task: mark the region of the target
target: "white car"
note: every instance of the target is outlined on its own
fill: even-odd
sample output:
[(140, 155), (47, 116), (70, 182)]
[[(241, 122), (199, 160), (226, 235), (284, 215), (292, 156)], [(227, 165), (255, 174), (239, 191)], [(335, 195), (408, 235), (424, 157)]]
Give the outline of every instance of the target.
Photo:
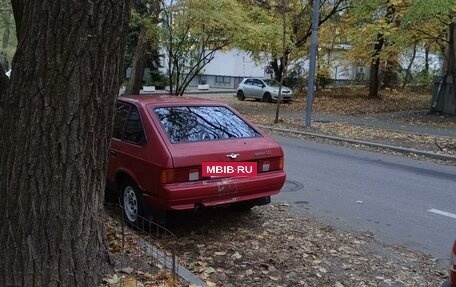
[[(279, 95), (279, 87), (280, 83), (273, 79), (246, 78), (239, 84), (237, 91), (237, 97), (239, 100), (243, 100), (246, 98), (253, 98), (257, 100), (262, 100), (266, 102), (278, 101)], [(287, 102), (292, 101), (292, 90), (284, 86), (282, 88), (282, 101)]]

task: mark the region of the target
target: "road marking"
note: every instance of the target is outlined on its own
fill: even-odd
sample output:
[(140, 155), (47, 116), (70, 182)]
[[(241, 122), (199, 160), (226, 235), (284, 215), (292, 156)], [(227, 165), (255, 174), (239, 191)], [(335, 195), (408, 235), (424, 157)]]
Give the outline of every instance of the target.
[(443, 211), (436, 209), (429, 209), (431, 210), (427, 210), (430, 212), (441, 215), (456, 219), (456, 214)]

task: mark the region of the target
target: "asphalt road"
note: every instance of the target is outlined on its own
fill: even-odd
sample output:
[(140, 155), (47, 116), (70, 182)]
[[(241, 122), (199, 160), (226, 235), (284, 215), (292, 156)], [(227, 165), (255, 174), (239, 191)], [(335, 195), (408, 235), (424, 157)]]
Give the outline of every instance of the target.
[(373, 232), (377, 239), (389, 243), (400, 244), (430, 254), (443, 264), (447, 262), (452, 242), (456, 239), (456, 167), (438, 165), (429, 161), (421, 161), (400, 157), (295, 139), (276, 136), (274, 137), (282, 146), (285, 153), (285, 163), (287, 174), (287, 182), (280, 194), (274, 197), (273, 201), (285, 201), (297, 206), (296, 212), (315, 218), (324, 223), (352, 230)]

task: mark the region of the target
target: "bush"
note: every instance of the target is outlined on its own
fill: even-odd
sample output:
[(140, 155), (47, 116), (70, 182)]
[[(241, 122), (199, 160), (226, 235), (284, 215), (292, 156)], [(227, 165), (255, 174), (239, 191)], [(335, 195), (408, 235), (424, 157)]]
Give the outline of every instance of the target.
[(149, 85), (156, 86), (154, 87), (158, 90), (164, 90), (169, 81), (167, 76), (161, 72), (157, 70), (150, 72), (150, 80), (148, 84)]

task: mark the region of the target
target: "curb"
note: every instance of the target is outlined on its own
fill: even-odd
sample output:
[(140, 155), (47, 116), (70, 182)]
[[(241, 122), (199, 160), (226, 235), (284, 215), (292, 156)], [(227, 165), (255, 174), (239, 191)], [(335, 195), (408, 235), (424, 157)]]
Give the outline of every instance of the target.
[[(157, 248), (158, 247), (150, 243), (143, 239), (140, 239), (140, 246), (152, 251), (151, 254), (158, 262), (167, 268), (171, 269), (173, 266), (173, 259), (165, 253)], [(193, 287), (205, 287), (207, 286), (205, 282), (197, 276), (183, 266), (176, 262), (175, 261), (177, 274), (179, 276), (187, 282)]]
[(391, 150), (402, 153), (408, 153), (415, 154), (431, 158), (443, 160), (454, 161), (456, 162), (456, 156), (439, 154), (438, 153), (423, 151), (415, 149), (395, 146), (364, 141), (358, 140), (349, 139), (340, 137), (321, 134), (318, 133), (299, 131), (287, 129), (270, 127), (262, 125), (256, 125), (263, 129), (274, 130), (274, 131), (287, 132), (303, 135), (322, 138), (328, 139), (336, 141), (345, 142), (355, 144), (360, 144), (379, 148)]

